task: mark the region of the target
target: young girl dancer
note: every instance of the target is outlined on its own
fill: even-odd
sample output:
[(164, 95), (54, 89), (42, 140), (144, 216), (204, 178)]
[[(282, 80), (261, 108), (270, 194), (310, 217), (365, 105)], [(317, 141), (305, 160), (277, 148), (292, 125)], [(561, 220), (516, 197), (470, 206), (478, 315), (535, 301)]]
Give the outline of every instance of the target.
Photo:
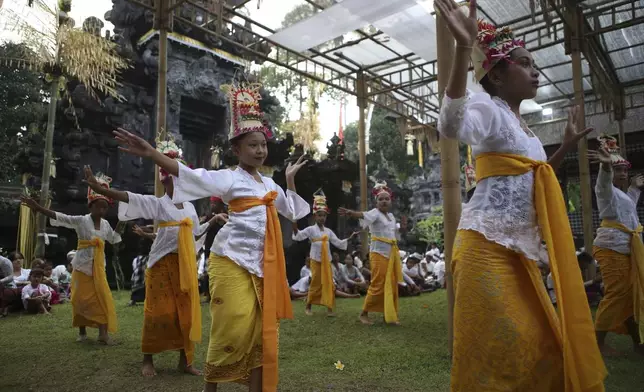
[(605, 345), (605, 339), (608, 332), (630, 335), (636, 352), (643, 354), (644, 350), (641, 341), (644, 324), (642, 309), (637, 307), (643, 302), (634, 299), (644, 297), (644, 254), (640, 254), (642, 247), (641, 233), (642, 227), (639, 220), (636, 207), (644, 184), (644, 177), (638, 175), (634, 177), (629, 187), (628, 171), (631, 164), (621, 156), (615, 138), (605, 136), (600, 138), (600, 149), (596, 151), (589, 151), (589, 158), (593, 161), (601, 163), (595, 189), (599, 214), (602, 222), (594, 242), (593, 254), (600, 267), (605, 289), (605, 294), (600, 303), (596, 315), (595, 327), (599, 346), (604, 354), (614, 355), (617, 351)]
[(398, 314), (398, 283), (403, 282), (402, 265), (396, 238), (398, 226), (394, 217), (389, 211), (391, 207), (392, 192), (384, 181), (375, 185), (372, 192), (376, 201), (376, 208), (366, 212), (353, 211), (343, 208), (339, 208), (339, 214), (359, 219), (363, 228), (368, 228), (371, 234), (371, 241), (369, 258), (371, 269), (371, 279), (367, 295), (364, 303), (363, 310), (359, 318), (361, 322), (368, 325), (372, 324), (368, 317), (368, 312), (377, 312), (384, 313), (385, 323), (399, 325)]
[(222, 198), (229, 206), (229, 221), (219, 232), (213, 243), (209, 264), (212, 321), (205, 376), (207, 392), (216, 391), (218, 382), (248, 382), (250, 391), (276, 391), (278, 382), (277, 345), (279, 319), (292, 317), (292, 313), (278, 213), (294, 222), (309, 214), (310, 206), (295, 193), (295, 175), (305, 163), (301, 158), (285, 170), (288, 189), (285, 193), (272, 179), (262, 176), (258, 171), (266, 158), (268, 130), (263, 126), (258, 102), (260, 84), (244, 86), (222, 86), (230, 96), (232, 117), (230, 140), (233, 150), (239, 161), (238, 168), (215, 171), (200, 169), (193, 170), (157, 151), (141, 138), (124, 131), (115, 132), (118, 141), (123, 145), (122, 149), (135, 155), (151, 159), (175, 178), (173, 203), (215, 196)]
[[(78, 249), (72, 261), (73, 270), (72, 275), (72, 291), (71, 300), (73, 312), (72, 325), (79, 328), (78, 341), (83, 341), (87, 339), (86, 327), (98, 328), (99, 332), (98, 341), (104, 344), (112, 344), (109, 334), (117, 331), (117, 319), (111, 291), (108, 284), (105, 270), (106, 266), (104, 247), (106, 241), (112, 244), (120, 243), (121, 239), (120, 235), (112, 229), (108, 221), (104, 219), (112, 202), (109, 198), (88, 188), (88, 206), (90, 213), (86, 215), (72, 216), (50, 210), (38, 204), (34, 199), (22, 197), (21, 202), (30, 208), (49, 217), (51, 225), (75, 230), (78, 238)], [(110, 188), (111, 178), (98, 173), (96, 180), (100, 187)]]
[[(120, 221), (139, 219), (159, 220), (159, 226), (150, 251), (145, 274), (145, 297), (142, 342), (143, 361), (142, 374), (147, 377), (156, 375), (153, 359), (153, 355), (166, 351), (179, 351), (179, 370), (188, 374), (202, 375), (194, 366), (194, 345), (201, 340), (201, 311), (196, 268), (195, 242), (194, 237), (200, 231), (199, 218), (191, 202), (173, 203), (172, 198), (174, 193), (173, 178), (161, 168), (158, 175), (166, 193), (161, 198), (151, 195), (144, 195), (104, 188), (97, 182), (90, 168), (85, 166), (86, 183), (97, 193), (103, 194), (119, 202), (118, 216)], [(157, 150), (162, 154), (183, 163), (181, 151), (173, 141), (157, 141)]]
[[(576, 257), (573, 239), (561, 190), (552, 167), (557, 167), (563, 158), (591, 129), (576, 133), (576, 110), (571, 111), (561, 147), (547, 164), (545, 152), (539, 140), (520, 117), (520, 101), (535, 97), (539, 83), (539, 73), (523, 42), (514, 38), (509, 28), (497, 28), (476, 18), (476, 1), (469, 2), (469, 16), (452, 0), (435, 0), (435, 6), (456, 40), (455, 56), (440, 115), (438, 128), (444, 137), (456, 138), (472, 147), (476, 162), (477, 186), (471, 199), (464, 207), (454, 247), (452, 266), (455, 292), (453, 358), (451, 377), (452, 391), (530, 390), (535, 391), (573, 390), (578, 391), (602, 391), (606, 370), (595, 339), (591, 316)], [(537, 265), (538, 261), (550, 263), (557, 293), (559, 318), (551, 305)], [(476, 78), (486, 92), (473, 95), (465, 89), (471, 58)], [(542, 252), (542, 238), (548, 251)]]
[(312, 315), (311, 308), (313, 304), (325, 306), (328, 310), (327, 316), (334, 316), (335, 298), (335, 288), (333, 282), (333, 273), (331, 263), (331, 252), (329, 243), (342, 250), (347, 250), (348, 241), (357, 233), (353, 233), (349, 238), (340, 241), (332, 230), (324, 226), (329, 211), (326, 202), (326, 197), (321, 190), (314, 195), (313, 210), (315, 224), (304, 229), (298, 232), (297, 225), (293, 225), (294, 231), (293, 240), (298, 241), (302, 241), (307, 239), (311, 241), (310, 257), (311, 263), (311, 278), (305, 311), (307, 315)]

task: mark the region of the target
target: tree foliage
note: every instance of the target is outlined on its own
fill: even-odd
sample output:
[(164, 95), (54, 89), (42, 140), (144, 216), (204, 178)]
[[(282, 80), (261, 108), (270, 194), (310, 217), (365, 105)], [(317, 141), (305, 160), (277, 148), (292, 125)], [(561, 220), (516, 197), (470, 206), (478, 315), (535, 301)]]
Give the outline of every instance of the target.
[[(0, 172), (0, 182), (19, 182), (20, 173), (16, 166), (15, 158), (20, 150), (24, 148), (24, 144), (27, 139), (28, 132), (40, 132), (39, 125), (45, 113), (44, 104), (43, 84), (39, 74), (26, 68), (21, 68), (0, 64), (0, 164), (2, 168)], [(26, 46), (9, 42), (0, 46), (0, 58), (30, 56), (30, 51)]]
[[(411, 156), (407, 155), (406, 145), (393, 120), (387, 117), (387, 111), (375, 107), (371, 120), (369, 135), (369, 146), (370, 152), (367, 156), (367, 165), (368, 175), (370, 175), (384, 169), (396, 176), (399, 181), (403, 182), (412, 174), (414, 169), (417, 165), (417, 159), (416, 152)], [(358, 161), (358, 127), (357, 123), (351, 123), (344, 129), (345, 157), (356, 162)]]
[(420, 240), (428, 244), (436, 243), (440, 249), (443, 247), (443, 214), (442, 207), (437, 207), (433, 209), (433, 215), (417, 223), (413, 229)]

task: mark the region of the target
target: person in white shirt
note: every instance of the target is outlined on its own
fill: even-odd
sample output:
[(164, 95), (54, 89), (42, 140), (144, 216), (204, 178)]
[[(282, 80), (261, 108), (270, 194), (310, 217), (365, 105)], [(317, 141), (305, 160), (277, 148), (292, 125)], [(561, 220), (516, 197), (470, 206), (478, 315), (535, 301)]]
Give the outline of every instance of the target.
[[(107, 279), (105, 253), (105, 241), (114, 244), (121, 242), (121, 236), (113, 230), (108, 221), (104, 219), (112, 202), (110, 199), (88, 188), (88, 204), (89, 214), (72, 216), (50, 210), (39, 205), (33, 198), (21, 197), (21, 201), (30, 208), (48, 217), (52, 226), (63, 227), (74, 230), (78, 239), (77, 251), (72, 261), (73, 270), (72, 275), (72, 326), (79, 328), (79, 334), (78, 341), (85, 341), (87, 337), (86, 327), (98, 328), (99, 334), (98, 339), (99, 343), (109, 345), (113, 344), (109, 334), (117, 331), (117, 318), (112, 295)], [(102, 187), (109, 188), (111, 178), (99, 174), (96, 179)]]
[(11, 260), (13, 267), (13, 287), (21, 288), (28, 284), (29, 284), (29, 275), (30, 269), (23, 268), (24, 260), (24, 256), (18, 251), (14, 251), (9, 254), (9, 260)]
[[(348, 241), (357, 233), (352, 234), (348, 239), (340, 240), (333, 231), (325, 226), (329, 210), (326, 203), (326, 198), (320, 189), (314, 194), (313, 207), (313, 213), (315, 224), (299, 231), (295, 222), (293, 226), (293, 241), (311, 240), (311, 244), (309, 258), (311, 262), (311, 280), (305, 310), (306, 315), (312, 315), (312, 305), (326, 306), (328, 316), (334, 316), (335, 300), (335, 289), (333, 283), (333, 274), (331, 262), (332, 258), (330, 244), (341, 250), (347, 250)], [(340, 291), (344, 291), (344, 282), (338, 282)]]
[(71, 282), (71, 277), (73, 270), (72, 264), (71, 263), (76, 253), (75, 249), (67, 253), (66, 263), (61, 265), (56, 266), (52, 271), (52, 279), (54, 283), (58, 285), (62, 292), (68, 295)]
[(353, 258), (350, 254), (347, 254), (344, 265), (340, 265), (346, 278), (346, 282), (349, 293), (358, 293), (364, 291), (369, 287), (363, 275), (359, 269), (354, 265)]
[(300, 274), (300, 278), (295, 284), (291, 286), (291, 297), (295, 299), (305, 297), (308, 295), (310, 284), (311, 279), (310, 258), (306, 258), (305, 265), (301, 269)]
[(267, 156), (267, 141), (271, 133), (260, 120), (262, 113), (259, 107), (259, 84), (245, 85), (221, 86), (230, 98), (232, 118), (229, 139), (233, 152), (240, 164), (234, 169), (215, 170), (191, 169), (157, 151), (145, 140), (122, 129), (114, 132), (123, 150), (138, 156), (151, 159), (175, 178), (173, 203), (178, 203), (214, 196), (219, 197), (228, 205), (229, 221), (217, 234), (212, 246), (208, 266), (211, 279), (210, 290), (212, 298), (210, 306), (212, 319), (205, 377), (205, 392), (217, 392), (217, 383), (247, 380), (250, 391), (276, 391), (278, 379), (277, 336), (278, 320), (293, 317), (288, 283), (286, 275), (282, 236), (278, 213), (292, 222), (301, 219), (310, 213), (310, 205), (296, 193), (295, 175), (307, 163), (302, 155), (295, 163), (289, 163), (285, 170), (286, 192), (271, 179), (260, 174), (260, 170)]
[(17, 301), (17, 298), (20, 298), (20, 294), (13, 281), (13, 263), (8, 259), (0, 255), (0, 317), (6, 317), (12, 304)]
[(352, 255), (353, 265), (360, 270), (361, 270), (365, 267), (364, 266), (363, 262), (360, 257), (360, 252), (356, 250), (357, 251), (353, 251), (351, 255)]
[(434, 274), (441, 288), (445, 288), (445, 263), (444, 258), (440, 258), (436, 263), (434, 267)]
[[(203, 229), (192, 202), (174, 203), (172, 200), (175, 190), (173, 177), (160, 168), (159, 178), (164, 187), (165, 194), (159, 198), (153, 195), (144, 195), (112, 189), (103, 188), (95, 181), (90, 168), (85, 166), (86, 181), (93, 190), (119, 202), (118, 215), (120, 221), (139, 219), (155, 220), (160, 223), (150, 250), (145, 273), (145, 302), (141, 350), (143, 354), (142, 373), (144, 377), (156, 376), (156, 372), (153, 361), (153, 355), (168, 351), (179, 351), (178, 367), (182, 372), (193, 375), (202, 375), (201, 371), (194, 367), (194, 344), (201, 341), (202, 321), (195, 249), (195, 237), (202, 234), (218, 219), (226, 219), (216, 215)], [(170, 158), (183, 163), (181, 151), (172, 139), (167, 141), (157, 141), (157, 151)]]
[(608, 332), (631, 335), (635, 353), (644, 354), (642, 340), (644, 333), (644, 317), (636, 321), (637, 314), (644, 311), (644, 305), (639, 305), (637, 298), (644, 298), (644, 257), (639, 257), (637, 249), (642, 246), (641, 234), (636, 231), (642, 227), (638, 217), (637, 206), (644, 184), (644, 175), (635, 175), (629, 184), (628, 170), (631, 164), (620, 155), (616, 139), (608, 136), (599, 137), (600, 147), (599, 151), (589, 151), (589, 158), (600, 164), (595, 190), (601, 223), (594, 241), (593, 255), (599, 264), (604, 284), (604, 295), (598, 307), (595, 319), (595, 329), (600, 350), (606, 355), (617, 355), (616, 350), (604, 343)]
[(367, 212), (353, 211), (343, 208), (338, 209), (340, 214), (359, 219), (363, 228), (368, 228), (371, 234), (371, 238), (369, 262), (372, 275), (369, 288), (362, 311), (359, 317), (361, 322), (368, 325), (372, 324), (368, 316), (369, 312), (380, 312), (384, 313), (386, 323), (399, 325), (398, 314), (398, 293), (397, 284), (403, 281), (402, 265), (397, 240), (397, 233), (399, 229), (394, 216), (389, 212), (391, 208), (392, 192), (387, 186), (385, 182), (375, 184), (373, 192), (377, 207)]
[(42, 283), (44, 272), (41, 268), (31, 269), (29, 277), (30, 284), (24, 287), (22, 291), (22, 299), (24, 308), (28, 313), (35, 314), (48, 314), (51, 309), (50, 302), (52, 294), (48, 286)]

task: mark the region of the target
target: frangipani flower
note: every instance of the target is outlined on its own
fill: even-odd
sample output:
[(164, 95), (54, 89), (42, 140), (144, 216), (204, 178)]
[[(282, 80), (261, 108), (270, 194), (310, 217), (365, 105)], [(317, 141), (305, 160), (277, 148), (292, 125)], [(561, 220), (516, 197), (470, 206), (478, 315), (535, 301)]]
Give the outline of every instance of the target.
[(334, 364), (337, 370), (342, 370), (340, 371), (344, 370), (345, 365), (339, 360)]

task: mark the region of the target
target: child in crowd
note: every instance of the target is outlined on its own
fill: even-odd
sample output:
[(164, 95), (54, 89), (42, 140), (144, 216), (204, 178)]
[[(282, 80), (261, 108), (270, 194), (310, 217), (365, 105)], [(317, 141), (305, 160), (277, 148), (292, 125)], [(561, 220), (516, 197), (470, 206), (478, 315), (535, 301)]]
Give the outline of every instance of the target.
[(69, 298), (70, 294), (71, 280), (73, 269), (71, 262), (76, 252), (75, 250), (68, 252), (67, 256), (66, 263), (55, 267), (53, 269), (51, 277), (53, 281), (57, 286), (62, 299)]
[(312, 276), (310, 266), (311, 258), (307, 257), (305, 264), (301, 269), (300, 274), (300, 279), (293, 285), (291, 287), (290, 291), (292, 299), (297, 299), (307, 297), (311, 281)]
[(49, 261), (45, 261), (43, 270), (44, 274), (42, 281), (42, 283), (49, 287), (51, 292), (51, 298), (50, 305), (60, 304), (61, 300), (59, 292), (59, 287), (54, 281), (52, 277), (53, 271), (53, 264)]
[(23, 305), (26, 311), (31, 314), (48, 314), (51, 309), (50, 303), (52, 295), (49, 287), (42, 283), (44, 272), (41, 268), (33, 268), (30, 272), (29, 276), (30, 284), (24, 287), (22, 291), (22, 297)]
[(365, 294), (368, 287), (368, 283), (366, 282), (364, 277), (358, 268), (354, 264), (354, 258), (351, 254), (347, 254), (345, 258), (345, 264), (341, 267), (343, 270), (346, 277), (347, 292), (353, 294)]

